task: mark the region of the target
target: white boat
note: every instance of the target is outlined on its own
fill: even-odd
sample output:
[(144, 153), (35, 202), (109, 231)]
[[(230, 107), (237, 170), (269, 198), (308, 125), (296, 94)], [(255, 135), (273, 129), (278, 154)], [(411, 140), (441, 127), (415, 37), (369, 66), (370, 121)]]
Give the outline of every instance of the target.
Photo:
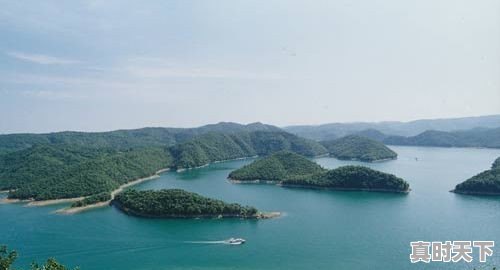
[(226, 239), (226, 243), (232, 245), (240, 245), (245, 243), (246, 241), (245, 239), (239, 238), (231, 238), (227, 240)]

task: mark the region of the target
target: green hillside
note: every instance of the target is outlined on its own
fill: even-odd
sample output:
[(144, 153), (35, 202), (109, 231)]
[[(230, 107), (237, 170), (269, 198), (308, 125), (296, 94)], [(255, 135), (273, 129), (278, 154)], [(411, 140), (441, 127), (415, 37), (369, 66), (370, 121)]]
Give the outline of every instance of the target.
[(373, 191), (396, 192), (409, 192), (409, 184), (404, 180), (391, 174), (385, 173), (361, 166), (344, 166), (329, 171), (325, 173), (317, 174), (311, 177), (290, 179), (282, 182), (282, 186), (295, 186), (321, 188), (328, 188), (342, 190), (356, 190)]
[(120, 130), (105, 132), (74, 132), (70, 131), (41, 134), (14, 134), (0, 135), (0, 153), (7, 153), (29, 148), (34, 145), (41, 144), (63, 144), (86, 147), (90, 146), (102, 148), (125, 149), (143, 147), (171, 146), (175, 144), (184, 142), (196, 136), (207, 133), (212, 132), (231, 134), (243, 132), (266, 131), (280, 131), (279, 127), (257, 123), (245, 125), (227, 122), (219, 123), (193, 128), (169, 128), (151, 127), (138, 129), (124, 130)]
[(284, 150), (298, 153), (307, 156), (314, 156), (326, 153), (326, 149), (316, 142), (298, 137), (294, 135), (281, 131), (277, 132), (265, 131), (256, 131), (233, 134), (209, 133), (198, 136), (187, 142), (179, 144), (170, 148), (171, 153), (174, 158), (174, 166), (177, 168), (188, 168), (200, 166), (216, 161), (261, 155), (268, 155), (275, 152)]
[(497, 158), (494, 162), (491, 169), (482, 172), (476, 175), (457, 185), (453, 191), (453, 192), (458, 193), (465, 194), (488, 195), (500, 195), (500, 158)]
[(252, 163), (234, 171), (229, 174), (230, 179), (242, 181), (265, 180), (275, 181), (283, 186), (291, 186), (309, 188), (328, 188), (342, 190), (359, 190), (374, 191), (397, 192), (409, 192), (409, 185), (406, 181), (391, 174), (385, 173), (361, 166), (345, 166), (331, 170), (324, 169), (317, 164), (305, 158), (293, 153), (281, 152), (264, 158), (257, 160)]
[(128, 190), (117, 195), (113, 201), (113, 204), (123, 211), (128, 214), (145, 217), (168, 218), (196, 218), (200, 217), (211, 218), (221, 217), (244, 218), (257, 218), (258, 211), (254, 207), (244, 206), (234, 203), (229, 204), (219, 200), (207, 198), (197, 194), (178, 189), (166, 189), (155, 191), (151, 190), (145, 191)]
[(383, 142), (387, 144), (394, 145), (430, 146), (445, 147), (477, 147), (500, 148), (500, 128), (491, 129), (481, 128), (476, 128), (468, 130), (451, 132), (438, 131), (432, 130), (426, 131), (418, 135), (412, 137), (390, 136), (384, 139)]
[(290, 152), (283, 151), (271, 155), (271, 156), (260, 159), (252, 163), (230, 173), (229, 178), (235, 180), (247, 181), (250, 180), (263, 180), (280, 181), (289, 178), (311, 176), (311, 175), (325, 171), (321, 166), (300, 155)]
[(492, 165), (492, 169), (500, 169), (500, 157), (496, 159)]
[(397, 158), (397, 154), (382, 143), (365, 137), (354, 135), (349, 135), (339, 139), (321, 142), (322, 145), (329, 151), (331, 155), (339, 159), (346, 160), (357, 160), (371, 162), (380, 160), (393, 159)]
[[(194, 136), (189, 140), (170, 147), (158, 146), (153, 147), (136, 144), (132, 147), (104, 147), (100, 144), (95, 145), (89, 142), (85, 147), (79, 144), (51, 143), (33, 145), (28, 148), (0, 155), (0, 190), (12, 190), (9, 194), (9, 198), (18, 199), (30, 199), (41, 200), (78, 197), (107, 193), (130, 181), (151, 175), (162, 168), (192, 168), (216, 161), (260, 155), (265, 155), (282, 150), (290, 150), (306, 155), (316, 155), (323, 154), (326, 150), (318, 143), (280, 131), (237, 131), (243, 129), (260, 129), (262, 124), (253, 124), (245, 126), (233, 127), (233, 132), (220, 133), (210, 132)], [(151, 145), (151, 137), (147, 136), (143, 145)], [(87, 201), (96, 199), (91, 197)], [(159, 146), (164, 143), (159, 141)], [(237, 125), (225, 123), (231, 126)], [(212, 126), (206, 129), (216, 128)]]
[(9, 193), (9, 198), (41, 200), (87, 196), (104, 192), (109, 192), (121, 185), (135, 179), (152, 175), (157, 171), (170, 165), (172, 161), (169, 153), (160, 148), (149, 148), (124, 151), (107, 150), (92, 148), (77, 148), (61, 145), (44, 145), (35, 147), (8, 155), (0, 159), (0, 188), (4, 190), (15, 189)]

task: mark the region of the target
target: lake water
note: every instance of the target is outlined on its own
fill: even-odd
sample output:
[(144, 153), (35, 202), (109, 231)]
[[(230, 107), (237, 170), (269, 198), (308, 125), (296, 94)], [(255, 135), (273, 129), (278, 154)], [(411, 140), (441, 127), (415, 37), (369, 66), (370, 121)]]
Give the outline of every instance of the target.
[[(348, 164), (361, 164), (405, 178), (411, 184), (412, 192), (408, 195), (381, 193), (328, 191), (284, 188), (268, 185), (238, 185), (229, 183), (226, 179), (229, 172), (252, 161), (244, 160), (219, 163), (203, 168), (180, 173), (168, 172), (157, 179), (134, 187), (140, 189), (180, 188), (227, 201), (251, 205), (266, 211), (280, 211), (285, 214), (279, 218), (267, 220), (168, 220), (144, 219), (128, 216), (111, 207), (70, 216), (51, 214), (58, 206), (26, 207), (21, 204), (0, 205), (0, 242), (21, 253), (17, 265), (26, 269), (30, 262), (53, 256), (66, 265), (80, 266), (82, 270), (173, 269), (422, 269), (471, 269), (475, 266), (482, 269), (491, 264), (500, 265), (500, 248), (494, 249), (494, 256), (488, 258), (488, 264), (455, 264), (451, 263), (411, 264), (409, 258), (411, 241), (479, 240), (495, 240), (500, 247), (500, 197), (480, 197), (459, 195), (448, 192), (458, 183), (479, 172), (489, 168), (494, 159), (500, 156), (500, 150), (484, 149), (459, 149), (404, 147), (392, 147), (399, 155), (398, 160), (369, 164), (318, 157), (317, 162), (329, 169)], [(247, 241), (246, 245), (237, 246), (209, 243), (231, 237), (244, 237)]]

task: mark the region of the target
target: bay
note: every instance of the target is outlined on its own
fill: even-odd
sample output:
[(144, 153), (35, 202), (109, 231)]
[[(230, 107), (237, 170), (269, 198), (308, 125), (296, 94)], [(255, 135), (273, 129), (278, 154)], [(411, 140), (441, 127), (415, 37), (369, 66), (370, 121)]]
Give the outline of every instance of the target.
[[(329, 168), (352, 164), (363, 165), (402, 177), (410, 183), (412, 190), (408, 195), (384, 193), (350, 192), (285, 188), (269, 185), (241, 185), (229, 183), (226, 178), (230, 171), (249, 163), (252, 159), (223, 162), (193, 170), (163, 173), (160, 178), (132, 187), (138, 189), (180, 188), (222, 200), (255, 206), (262, 211), (279, 211), (284, 214), (279, 218), (267, 220), (174, 220), (144, 219), (125, 215), (112, 207), (66, 216), (51, 213), (62, 206), (28, 207), (22, 204), (0, 205), (0, 242), (19, 252), (20, 257), (15, 267), (26, 268), (34, 260), (40, 261), (52, 256), (68, 266), (80, 266), (82, 270), (109, 269), (342, 269), (469, 269), (476, 267), (483, 269), (489, 265), (500, 266), (500, 250), (494, 249), (494, 256), (488, 258), (488, 263), (458, 264), (449, 263), (411, 264), (409, 258), (411, 241), (493, 240), (500, 244), (500, 197), (485, 197), (460, 195), (448, 192), (458, 183), (488, 168), (500, 154), (498, 149), (441, 148), (423, 147), (390, 147), (400, 155), (397, 160), (378, 163), (364, 163), (353, 161), (342, 161), (327, 157), (314, 159), (323, 166)], [(231, 237), (241, 237), (247, 240), (246, 245), (234, 246), (215, 243)]]

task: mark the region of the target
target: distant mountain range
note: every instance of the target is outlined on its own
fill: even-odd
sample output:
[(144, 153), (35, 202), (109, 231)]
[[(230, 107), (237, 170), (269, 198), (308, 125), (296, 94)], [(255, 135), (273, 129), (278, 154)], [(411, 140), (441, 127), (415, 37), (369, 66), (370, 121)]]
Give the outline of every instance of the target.
[(448, 132), (432, 130), (426, 131), (418, 135), (409, 137), (399, 136), (388, 136), (382, 139), (385, 144), (396, 145), (430, 146), (447, 147), (477, 147), (496, 148), (500, 148), (500, 128), (495, 128), (491, 129), (487, 128), (474, 128), (474, 129), (459, 131)]
[[(488, 116), (469, 117), (459, 118), (420, 120), (405, 122), (365, 122), (343, 123), (333, 123), (318, 125), (312, 125), (290, 126), (282, 128), (286, 131), (303, 137), (320, 141), (336, 139), (344, 136), (361, 132), (368, 132), (365, 130), (374, 130), (388, 135), (407, 136), (415, 136), (423, 132), (430, 130), (443, 131), (447, 132), (472, 129), (477, 128), (496, 128), (500, 127), (500, 115), (490, 115)], [(369, 137), (374, 138), (375, 133)]]

